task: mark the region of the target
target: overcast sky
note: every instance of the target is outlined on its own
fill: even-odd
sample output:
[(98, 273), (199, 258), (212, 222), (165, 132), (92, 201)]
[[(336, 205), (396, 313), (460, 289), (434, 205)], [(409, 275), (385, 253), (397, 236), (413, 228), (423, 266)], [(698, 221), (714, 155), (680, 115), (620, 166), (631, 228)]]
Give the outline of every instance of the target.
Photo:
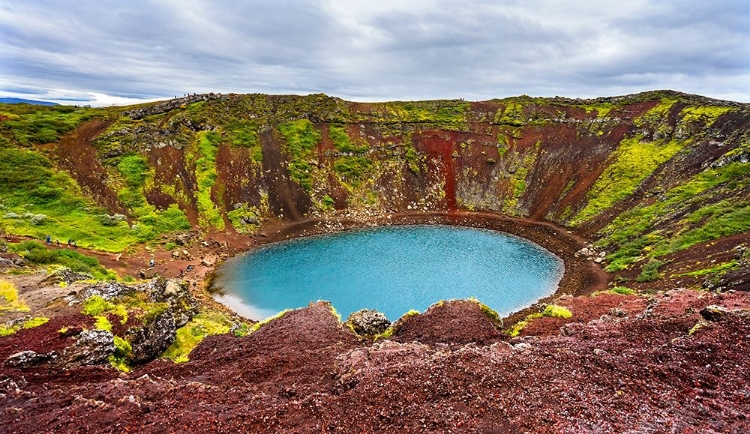
[(424, 0), (218, 1), (182, 0), (82, 1), (0, 0), (0, 95), (94, 105), (122, 104), (145, 99), (161, 99), (194, 92), (299, 94), (322, 93), (360, 101), (460, 98), (478, 100), (517, 95), (588, 97), (618, 95), (657, 89), (670, 89), (750, 103), (750, 1), (561, 0), (459, 1)]

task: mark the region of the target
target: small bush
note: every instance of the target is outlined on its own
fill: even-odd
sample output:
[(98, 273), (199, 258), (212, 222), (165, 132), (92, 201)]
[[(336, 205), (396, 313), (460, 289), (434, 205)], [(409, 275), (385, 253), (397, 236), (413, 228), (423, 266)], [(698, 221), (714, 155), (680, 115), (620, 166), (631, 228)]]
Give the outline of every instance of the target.
[(542, 316), (547, 317), (569, 318), (572, 316), (572, 312), (568, 309), (564, 307), (556, 305), (548, 305), (542, 313)]
[(0, 312), (7, 311), (29, 311), (29, 308), (23, 301), (19, 300), (17, 289), (13, 283), (4, 280), (0, 280)]
[(29, 329), (41, 326), (49, 322), (49, 318), (43, 317), (34, 317), (24, 322), (22, 326), (25, 329)]
[(665, 263), (656, 259), (651, 259), (643, 268), (640, 275), (637, 277), (636, 281), (640, 283), (654, 281), (659, 280), (662, 276), (658, 270)]
[(636, 292), (629, 288), (621, 286), (618, 286), (611, 289), (611, 292), (615, 294), (626, 295), (631, 295), (636, 294), (634, 293)]
[(84, 301), (82, 313), (85, 315), (95, 316), (107, 311), (113, 310), (116, 306), (114, 304), (109, 302), (98, 295), (95, 295)]

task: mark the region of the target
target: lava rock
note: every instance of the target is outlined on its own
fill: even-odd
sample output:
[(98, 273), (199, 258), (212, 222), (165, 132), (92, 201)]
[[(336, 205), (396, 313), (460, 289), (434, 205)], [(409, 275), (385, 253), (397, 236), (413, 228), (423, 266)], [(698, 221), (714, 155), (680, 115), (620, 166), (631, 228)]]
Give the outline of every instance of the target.
[(91, 275), (84, 273), (78, 273), (66, 268), (67, 269), (63, 269), (57, 270), (40, 282), (40, 284), (49, 285), (57, 285), (63, 282), (68, 285), (78, 281), (92, 279)]
[(727, 313), (725, 309), (719, 306), (715, 305), (709, 305), (704, 308), (700, 311), (700, 315), (706, 320), (711, 321), (715, 321), (719, 319)]
[(152, 267), (148, 268), (139, 270), (138, 274), (141, 279), (152, 279), (158, 276), (159, 275), (156, 269)]
[(208, 267), (213, 267), (216, 263), (217, 259), (215, 255), (209, 255), (201, 259), (201, 265)]
[(65, 348), (61, 357), (64, 364), (69, 366), (84, 365), (95, 365), (108, 363), (109, 356), (115, 352), (114, 337), (111, 332), (104, 330), (86, 330), (80, 334), (75, 344)]
[(352, 329), (357, 335), (372, 338), (379, 334), (383, 333), (392, 324), (383, 313), (374, 310), (364, 309), (350, 314), (345, 324)]
[(99, 296), (108, 300), (135, 292), (136, 288), (124, 284), (113, 282), (102, 282), (83, 288), (78, 297), (81, 301), (93, 296)]
[(154, 359), (163, 353), (176, 339), (176, 325), (172, 310), (167, 310), (154, 318), (154, 319), (143, 326), (129, 330), (126, 337), (132, 347), (132, 356), (130, 360), (132, 364), (138, 364), (145, 363)]
[(34, 351), (29, 350), (23, 351), (11, 355), (5, 360), (4, 365), (9, 367), (26, 368), (47, 362), (57, 357), (56, 353), (54, 351), (49, 353), (38, 353)]

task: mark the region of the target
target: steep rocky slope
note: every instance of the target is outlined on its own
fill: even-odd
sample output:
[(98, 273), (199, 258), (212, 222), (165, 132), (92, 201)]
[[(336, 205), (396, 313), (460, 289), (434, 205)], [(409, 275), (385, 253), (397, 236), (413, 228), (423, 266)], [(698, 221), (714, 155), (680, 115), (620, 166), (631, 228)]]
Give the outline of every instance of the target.
[[(217, 232), (254, 232), (263, 222), (295, 220), (346, 213), (365, 216), (408, 211), (486, 211), (559, 223), (589, 238), (608, 255), (608, 270), (647, 281), (664, 269), (668, 277), (712, 268), (682, 257), (679, 268), (668, 264), (694, 246), (717, 256), (712, 266), (735, 268), (734, 259), (702, 243), (747, 232), (750, 227), (748, 176), (750, 110), (747, 105), (664, 91), (620, 97), (580, 100), (520, 97), (480, 102), (451, 101), (355, 103), (325, 96), (200, 95), (132, 108), (99, 110), (27, 107), (21, 113), (7, 105), (1, 115), (3, 164), (2, 223), (6, 232), (41, 237), (51, 231), (78, 240), (79, 245), (112, 251), (152, 239), (160, 233), (196, 227)], [(69, 126), (56, 136), (54, 123), (63, 119)], [(34, 215), (47, 215), (47, 221), (37, 224)], [(694, 285), (695, 276), (681, 276)]]

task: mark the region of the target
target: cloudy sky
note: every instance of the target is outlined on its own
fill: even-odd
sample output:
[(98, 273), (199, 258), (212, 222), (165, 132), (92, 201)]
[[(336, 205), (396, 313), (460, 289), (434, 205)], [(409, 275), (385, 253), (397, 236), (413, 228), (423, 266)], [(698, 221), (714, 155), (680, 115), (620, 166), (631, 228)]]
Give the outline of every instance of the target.
[(107, 105), (207, 92), (327, 94), (360, 101), (454, 98), (477, 100), (516, 95), (588, 97), (618, 95), (656, 89), (672, 89), (724, 99), (750, 102), (750, 3), (746, 0), (596, 0), (542, 0), (474, 1), (410, 0), (228, 1), (172, 0), (86, 1), (0, 0), (0, 96)]

